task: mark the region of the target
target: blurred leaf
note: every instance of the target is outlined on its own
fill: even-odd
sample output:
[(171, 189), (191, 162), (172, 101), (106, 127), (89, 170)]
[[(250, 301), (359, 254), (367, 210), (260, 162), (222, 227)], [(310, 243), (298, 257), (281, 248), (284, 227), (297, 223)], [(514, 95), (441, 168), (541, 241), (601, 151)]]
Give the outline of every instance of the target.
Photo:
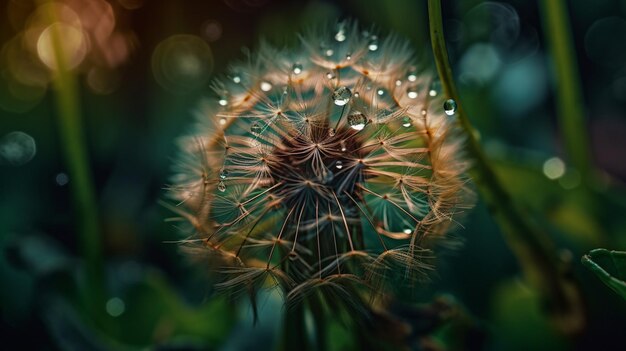
[(626, 299), (626, 251), (617, 251), (602, 249), (594, 249), (582, 258), (582, 263), (588, 268), (609, 287), (622, 297)]
[(493, 323), (492, 344), (488, 349), (505, 350), (513, 351), (518, 350), (548, 350), (552, 351), (569, 349), (565, 339), (557, 333), (547, 316), (542, 311), (542, 302), (539, 294), (520, 280), (516, 279), (502, 282), (495, 292), (493, 300), (493, 314), (491, 319)]
[(548, 179), (543, 173), (539, 165), (528, 160), (524, 161), (518, 160), (512, 161), (499, 158), (493, 160), (493, 164), (500, 179), (514, 198), (523, 199), (523, 203), (531, 208), (533, 212), (545, 214), (548, 220), (571, 239), (586, 247), (593, 247), (603, 242), (602, 226), (594, 216), (595, 212), (589, 211), (590, 204), (587, 191), (581, 187), (574, 189), (565, 189), (556, 181)]
[(6, 256), (16, 268), (20, 268), (24, 269), (30, 273), (41, 276), (72, 267), (72, 259), (62, 246), (56, 240), (49, 236), (39, 235), (25, 235), (13, 238), (9, 243), (6, 249)]
[(210, 300), (199, 306), (190, 306), (184, 303), (161, 275), (156, 272), (152, 272), (147, 274), (144, 280), (133, 286), (128, 290), (124, 299), (125, 303), (124, 313), (117, 317), (107, 326), (108, 334), (117, 339), (132, 345), (143, 346), (174, 342), (195, 343), (202, 342), (206, 347), (215, 347), (224, 340), (234, 323), (234, 319), (231, 308), (223, 298)]

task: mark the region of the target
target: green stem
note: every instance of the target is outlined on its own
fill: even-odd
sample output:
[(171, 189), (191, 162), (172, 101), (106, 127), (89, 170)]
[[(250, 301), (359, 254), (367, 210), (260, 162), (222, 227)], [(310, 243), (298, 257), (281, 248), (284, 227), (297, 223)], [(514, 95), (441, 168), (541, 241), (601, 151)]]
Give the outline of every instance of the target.
[(578, 331), (584, 323), (584, 314), (577, 286), (567, 276), (564, 268), (555, 253), (553, 245), (549, 239), (528, 217), (517, 205), (502, 185), (484, 153), (476, 137), (472, 126), (460, 101), (449, 63), (443, 31), (440, 0), (428, 0), (428, 7), (432, 48), (440, 80), (446, 96), (455, 100), (457, 104), (457, 118), (466, 139), (466, 151), (474, 163), (470, 173), (493, 216), (501, 228), (507, 242), (518, 259), (528, 281), (539, 290), (546, 301), (551, 316), (557, 327), (565, 332), (572, 333)]
[(283, 336), (281, 350), (285, 351), (298, 350), (305, 351), (310, 350), (306, 333), (305, 318), (305, 309), (304, 302), (302, 302), (290, 307), (285, 310), (284, 324), (282, 330)]
[(542, 0), (542, 5), (545, 30), (556, 75), (556, 97), (559, 123), (561, 127), (566, 151), (572, 164), (581, 174), (583, 180), (587, 181), (591, 180), (592, 172), (589, 151), (589, 145), (586, 131), (583, 100), (572, 41), (569, 29), (570, 25), (568, 20), (566, 4), (564, 0)]
[[(84, 300), (88, 303), (88, 307), (91, 312), (97, 313), (103, 307), (103, 273), (100, 238), (98, 225), (97, 208), (91, 174), (89, 167), (80, 115), (78, 84), (76, 77), (68, 67), (66, 55), (63, 51), (62, 39), (57, 26), (53, 25), (51, 29), (51, 38), (54, 58), (56, 65), (54, 73), (53, 83), (63, 151), (69, 174), (74, 209), (77, 222), (77, 233), (79, 244), (79, 249), (85, 263)], [(50, 11), (51, 24), (56, 22), (56, 15), (54, 11)]]

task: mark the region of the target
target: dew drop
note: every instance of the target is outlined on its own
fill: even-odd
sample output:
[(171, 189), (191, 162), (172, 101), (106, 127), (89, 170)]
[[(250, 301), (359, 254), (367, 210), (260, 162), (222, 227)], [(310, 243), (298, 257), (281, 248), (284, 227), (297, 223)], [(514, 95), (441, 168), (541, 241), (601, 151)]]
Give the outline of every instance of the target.
[(345, 143), (346, 142), (342, 140), (340, 143), (341, 151), (344, 152), (347, 150)]
[(409, 98), (414, 99), (418, 97), (418, 93), (416, 88), (415, 87), (411, 87), (407, 89), (407, 94)]
[(237, 84), (241, 83), (241, 77), (238, 75), (236, 75), (232, 77), (233, 82)]
[(220, 170), (219, 177), (221, 180), (225, 180), (226, 179), (228, 175), (228, 171), (223, 168)]
[(352, 129), (359, 131), (363, 129), (365, 126), (367, 122), (367, 120), (366, 116), (362, 113), (358, 111), (353, 111), (348, 117), (348, 123)]
[(434, 97), (437, 95), (437, 91), (433, 89), (432, 88), (429, 92), (429, 96)]
[(336, 132), (334, 128), (329, 128), (329, 136), (333, 137), (334, 136), (336, 135)]
[(421, 111), (421, 115), (424, 116), (426, 116), (427, 112), (427, 110), (426, 109), (422, 109)]
[(336, 160), (335, 167), (338, 169), (342, 169), (343, 167), (343, 162), (340, 160), (338, 160), (337, 162)]
[(221, 125), (225, 125), (226, 123), (226, 118), (222, 118), (219, 120), (219, 124)]
[(413, 70), (412, 70), (408, 72), (407, 76), (407, 80), (411, 82), (415, 82), (417, 79), (417, 75), (415, 71)]
[(272, 85), (271, 83), (266, 81), (262, 81), (260, 84), (260, 87), (262, 91), (267, 92), (271, 90), (273, 86)]
[(406, 234), (410, 234), (414, 231), (410, 228), (406, 228), (402, 231)]
[(293, 261), (297, 260), (298, 256), (298, 254), (294, 251), (290, 251), (288, 255), (288, 258), (292, 261)]
[(260, 123), (259, 122), (255, 122), (251, 125), (250, 130), (254, 135), (258, 135), (261, 133), (262, 129), (262, 127)]
[(327, 57), (331, 57), (334, 53), (335, 52), (331, 49), (327, 49), (325, 50), (325, 54)]
[(381, 88), (380, 87), (377, 91), (377, 93), (379, 96), (383, 96), (385, 94), (385, 90)]
[(222, 181), (221, 180), (218, 184), (217, 189), (221, 192), (225, 192), (226, 190), (226, 186), (224, 182)]
[(359, 92), (355, 92), (354, 95), (355, 98), (359, 98), (360, 95)]
[(402, 126), (407, 128), (411, 126), (412, 125), (412, 121), (411, 121), (410, 117), (406, 116), (402, 118)]
[(351, 60), (352, 58), (352, 57), (351, 53), (347, 53), (349, 54), (346, 54), (346, 60)]
[(335, 77), (335, 75), (331, 72), (327, 72), (326, 76), (328, 80), (329, 79), (330, 81), (330, 79), (334, 79)]
[(335, 35), (335, 40), (339, 42), (343, 42), (345, 41), (347, 37), (346, 38), (345, 30), (343, 26), (340, 26), (340, 27)]
[(334, 100), (335, 105), (339, 106), (343, 106), (347, 104), (350, 100), (352, 93), (349, 88), (345, 87), (346, 86), (342, 86), (334, 90), (332, 95), (332, 99)]
[(221, 96), (223, 97), (220, 97), (218, 101), (219, 105), (224, 106), (226, 106), (228, 103), (228, 101), (226, 97), (225, 96)]
[(400, 86), (402, 85), (402, 80), (398, 79), (397, 81), (396, 79), (395, 85), (399, 87)]
[(294, 63), (292, 67), (292, 70), (295, 75), (299, 75), (303, 71), (303, 67), (302, 64), (298, 63)]
[(457, 109), (457, 105), (455, 101), (453, 99), (449, 99), (445, 101), (443, 105), (444, 111), (448, 116), (450, 116), (454, 115)]
[(372, 35), (369, 39), (368, 44), (368, 49), (371, 51), (377, 51), (379, 46), (378, 45), (378, 38), (376, 35)]

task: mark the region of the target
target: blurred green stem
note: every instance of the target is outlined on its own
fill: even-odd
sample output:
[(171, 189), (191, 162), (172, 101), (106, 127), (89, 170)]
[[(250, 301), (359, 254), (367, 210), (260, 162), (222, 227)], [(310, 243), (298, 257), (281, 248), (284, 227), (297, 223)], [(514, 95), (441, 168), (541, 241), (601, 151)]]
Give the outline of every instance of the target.
[(296, 350), (305, 351), (310, 350), (308, 339), (306, 334), (305, 317), (305, 307), (303, 302), (286, 308), (284, 318), (282, 331), (283, 335), (281, 350), (286, 351)]
[[(82, 254), (85, 266), (84, 295), (83, 297), (91, 312), (98, 313), (103, 303), (103, 268), (100, 239), (98, 227), (97, 208), (91, 174), (88, 164), (85, 141), (82, 129), (79, 103), (78, 84), (75, 74), (69, 69), (66, 56), (63, 50), (62, 40), (58, 26), (52, 25), (50, 29), (54, 59), (56, 64), (53, 81), (57, 111), (60, 127), (61, 138), (65, 161), (68, 169), (73, 200), (74, 217), (77, 221), (77, 231), (80, 253)], [(51, 23), (57, 22), (57, 15), (51, 7), (50, 15)]]
[(485, 155), (476, 137), (472, 126), (460, 101), (449, 63), (443, 31), (440, 0), (429, 0), (428, 5), (431, 40), (434, 56), (439, 76), (446, 96), (453, 99), (457, 102), (456, 116), (466, 139), (466, 150), (473, 164), (470, 173), (478, 187), (479, 191), (500, 227), (509, 245), (516, 256), (529, 282), (540, 292), (547, 303), (550, 316), (560, 330), (571, 334), (581, 329), (584, 323), (584, 313), (577, 286), (567, 275), (566, 269), (557, 257), (554, 246), (547, 236), (528, 217), (517, 205), (502, 185)]
[(564, 0), (542, 0), (544, 30), (548, 39), (549, 49), (552, 56), (553, 67), (556, 75), (556, 93), (558, 116), (566, 151), (572, 164), (580, 173), (583, 180), (587, 182), (591, 180), (592, 172), (589, 149), (589, 145), (586, 131), (583, 99), (572, 41), (569, 29), (570, 25), (568, 18), (566, 5)]

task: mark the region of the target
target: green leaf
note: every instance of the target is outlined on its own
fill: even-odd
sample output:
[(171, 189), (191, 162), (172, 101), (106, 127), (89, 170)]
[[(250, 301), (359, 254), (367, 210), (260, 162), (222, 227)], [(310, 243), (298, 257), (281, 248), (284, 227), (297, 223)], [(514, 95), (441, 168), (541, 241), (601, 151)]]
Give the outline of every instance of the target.
[(626, 252), (622, 251), (617, 251), (602, 249), (594, 249), (586, 255), (582, 257), (582, 263), (595, 274), (609, 287), (622, 297), (626, 299)]

